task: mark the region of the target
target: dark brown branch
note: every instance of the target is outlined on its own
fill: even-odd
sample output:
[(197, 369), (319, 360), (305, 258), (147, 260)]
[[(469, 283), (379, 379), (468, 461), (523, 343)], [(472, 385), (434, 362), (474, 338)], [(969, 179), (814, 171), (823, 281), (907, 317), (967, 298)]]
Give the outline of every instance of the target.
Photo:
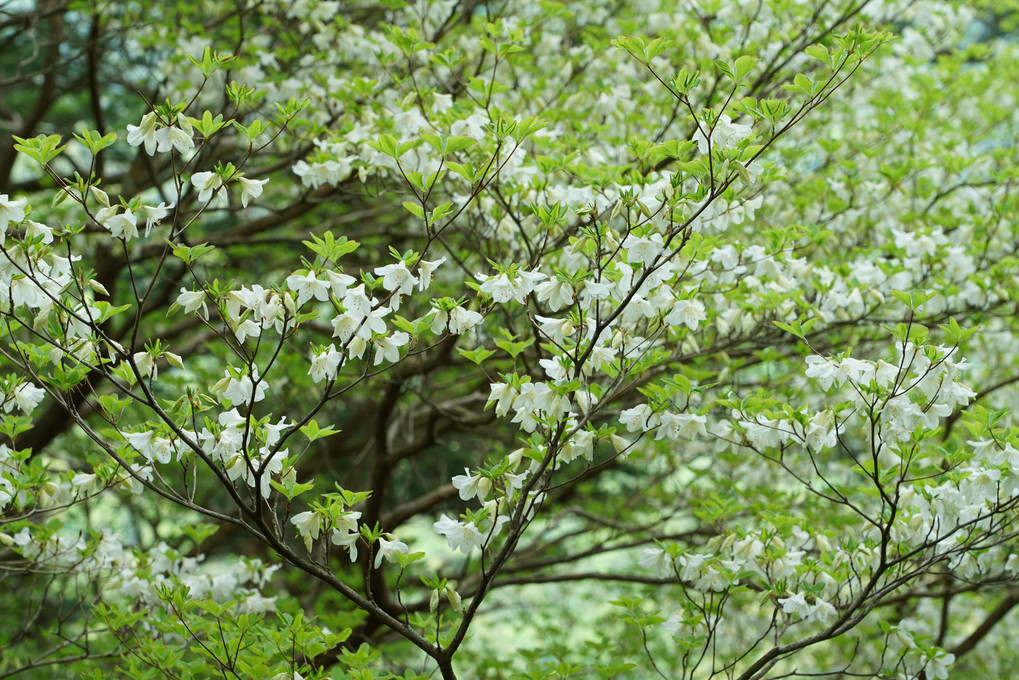
[(1014, 592), (1007, 596), (993, 609), (979, 626), (967, 637), (961, 642), (947, 651), (959, 657), (973, 650), (977, 645), (1011, 610), (1019, 601), (1019, 592)]

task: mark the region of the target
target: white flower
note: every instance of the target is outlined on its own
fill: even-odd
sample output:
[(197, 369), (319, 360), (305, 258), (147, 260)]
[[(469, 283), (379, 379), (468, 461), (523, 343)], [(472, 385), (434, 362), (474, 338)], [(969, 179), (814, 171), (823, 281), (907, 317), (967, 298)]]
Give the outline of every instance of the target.
[(26, 215), (25, 209), (27, 205), (27, 199), (10, 200), (7, 194), (0, 194), (0, 242), (2, 242), (2, 237), (6, 235), (6, 231), (9, 224), (18, 224), (24, 220)]
[(706, 416), (702, 415), (686, 413), (676, 414), (665, 412), (660, 415), (661, 424), (655, 438), (657, 440), (667, 437), (671, 440), (682, 438), (692, 439), (698, 435), (706, 436)]
[(953, 654), (938, 650), (935, 657), (929, 658), (924, 669), (929, 680), (947, 680), (949, 676), (948, 666), (954, 663), (956, 656)]
[(347, 312), (334, 318), (331, 323), (333, 330), (333, 337), (338, 337), (343, 344), (348, 341), (358, 329), (364, 317), (356, 315)]
[(627, 250), (627, 260), (634, 263), (638, 262), (646, 266), (650, 265), (662, 254), (664, 246), (664, 241), (662, 235), (657, 233), (653, 233), (646, 237), (636, 237), (631, 234), (626, 237), (621, 245)]
[[(11, 396), (15, 405), (25, 414), (30, 414), (41, 401), (45, 395), (45, 391), (28, 382), (24, 382), (16, 388)], [(5, 406), (5, 411), (10, 411), (9, 402)]]
[(673, 559), (668, 553), (661, 549), (657, 548), (647, 548), (643, 552), (639, 562), (640, 566), (646, 568), (654, 568), (660, 576), (668, 576), (673, 574)]
[(319, 280), (311, 270), (303, 274), (294, 274), (287, 277), (286, 282), (289, 289), (298, 293), (297, 304), (299, 306), (313, 297), (317, 300), (322, 301), (328, 301), (331, 287), (331, 282), (326, 280)]
[[(180, 153), (186, 153), (194, 149), (193, 130), (191, 123), (183, 113), (178, 113), (175, 125), (164, 127), (156, 131), (153, 136), (157, 143), (157, 151), (165, 152), (175, 149)], [(148, 144), (146, 140), (146, 149), (148, 152)]]
[(639, 430), (648, 431), (660, 424), (660, 416), (654, 412), (648, 404), (642, 404), (622, 411), (619, 418), (621, 423), (627, 426), (627, 432), (634, 432)]
[(240, 323), (236, 324), (232, 329), (238, 342), (243, 343), (249, 337), (258, 337), (263, 329), (254, 320), (249, 318)]
[(316, 513), (311, 511), (307, 511), (298, 514), (291, 518), (291, 523), (296, 527), (298, 532), (304, 540), (307, 550), (311, 551), (312, 541), (318, 540), (322, 524), (322, 518)]
[(263, 192), (263, 187), (269, 180), (268, 178), (261, 180), (255, 180), (241, 177), (237, 179), (241, 186), (241, 196), (240, 196), (242, 207), (246, 207), (250, 198), (258, 198)]
[(464, 468), (466, 475), (457, 475), (452, 478), (452, 484), (459, 492), (460, 499), (467, 501), (475, 497), (482, 502), (491, 490), (492, 486), (492, 482), (489, 478), (479, 475), (471, 475), (469, 468)]
[(141, 209), (145, 216), (146, 221), (145, 230), (145, 236), (148, 236), (153, 226), (161, 221), (168, 213), (170, 209), (174, 207), (174, 204), (161, 203), (157, 206), (142, 205)]
[(154, 432), (150, 430), (136, 433), (123, 433), (123, 436), (127, 439), (129, 444), (140, 453), (150, 462), (153, 456), (152, 443), (154, 436)]
[(132, 146), (137, 146), (143, 144), (147, 154), (151, 156), (156, 152), (158, 141), (156, 137), (158, 121), (154, 112), (149, 112), (143, 116), (139, 126), (127, 125), (127, 142)]
[(418, 263), (419, 279), (419, 290), (423, 291), (430, 286), (432, 274), (438, 267), (446, 261), (446, 256), (433, 261), (421, 261)]
[(473, 547), (482, 545), (484, 539), (477, 527), (472, 523), (466, 523), (454, 520), (442, 514), (439, 521), (433, 523), (433, 528), (439, 535), (444, 535), (451, 550), (459, 550), (465, 554), (469, 554)]
[(401, 296), (412, 292), (419, 279), (411, 273), (404, 262), (401, 261), (397, 263), (375, 268), (374, 273), (383, 278), (383, 287), (393, 293), (391, 305), (394, 310), (399, 310)]
[(418, 283), (418, 279), (409, 270), (404, 261), (380, 267), (374, 268), (374, 273), (383, 277), (383, 286), (386, 290), (393, 291), (397, 291), (403, 294), (411, 293), (414, 285)]
[(79, 494), (84, 497), (93, 494), (98, 486), (99, 480), (98, 476), (94, 474), (84, 473), (78, 473), (71, 479), (71, 486), (78, 490)]
[(362, 325), (357, 334), (367, 340), (371, 338), (373, 332), (376, 333), (385, 334), (387, 329), (384, 317), (390, 313), (391, 309), (385, 307), (381, 307), (373, 310), (363, 318)]
[(363, 514), (358, 511), (348, 511), (333, 519), (333, 529), (342, 532), (356, 532), (358, 521)]
[(345, 297), (348, 287), (354, 283), (355, 279), (351, 276), (330, 270), (323, 270), (329, 280), (332, 293), (337, 299), (342, 299)]
[(226, 385), (221, 394), (222, 398), (236, 404), (245, 404), (263, 401), (267, 387), (266, 382), (259, 380), (257, 370), (253, 368), (253, 376), (243, 375), (239, 378), (234, 378), (227, 373)]
[(536, 286), (535, 292), (537, 297), (540, 302), (547, 302), (551, 311), (557, 311), (572, 304), (574, 293), (572, 286), (568, 283), (557, 279), (550, 279)]
[(392, 562), (397, 554), (406, 554), (409, 546), (405, 543), (396, 539), (388, 540), (380, 536), (379, 545), (375, 557), (374, 564), (374, 568), (378, 570), (384, 558)]
[(326, 380), (333, 381), (336, 377), (338, 369), (344, 359), (344, 355), (336, 350), (334, 345), (330, 344), (323, 352), (313, 357), (309, 373), (312, 377), (313, 381), (317, 383)]
[(129, 240), (136, 238), (138, 234), (135, 215), (129, 209), (121, 213), (117, 213), (117, 206), (112, 207), (100, 209), (96, 214), (96, 219), (99, 224), (110, 231), (115, 238), (122, 238)]
[[(41, 236), (43, 244), (49, 244), (53, 242), (53, 229), (47, 226), (31, 220), (26, 220), (25, 225), (26, 235), (31, 238)], [(0, 235), (0, 242), (2, 242), (2, 235)], [(0, 233), (4, 230), (0, 228)]]
[[(710, 146), (715, 149), (723, 149), (732, 148), (740, 140), (750, 135), (751, 131), (750, 126), (733, 123), (731, 117), (723, 113), (718, 119), (710, 133)], [(697, 142), (699, 152), (704, 155), (709, 149), (709, 142), (707, 133), (708, 127), (707, 123), (700, 121), (692, 139)]]
[(191, 183), (199, 192), (198, 200), (201, 202), (206, 202), (210, 200), (215, 192), (223, 185), (223, 181), (219, 174), (212, 172), (201, 172), (192, 174)]
[(182, 287), (181, 292), (176, 300), (176, 304), (183, 308), (186, 313), (190, 314), (195, 312), (200, 309), (203, 311), (203, 317), (208, 317), (208, 311), (206, 301), (206, 293), (203, 291), (188, 291)]
[(838, 614), (834, 606), (828, 602), (820, 599), (817, 599), (807, 619), (809, 621), (816, 621), (825, 626), (836, 619)]
[(138, 352), (133, 355), (133, 360), (137, 368), (141, 378), (150, 378), (154, 381), (157, 377), (158, 371), (158, 367), (151, 353), (147, 352)]
[(800, 618), (806, 618), (811, 614), (812, 608), (810, 604), (806, 601), (806, 597), (804, 593), (800, 592), (791, 597), (778, 599), (778, 603), (781, 605), (783, 610), (786, 614), (795, 615)]
[(331, 541), (333, 544), (347, 549), (351, 562), (356, 561), (358, 553), (358, 540), (360, 537), (360, 533), (353, 530), (349, 531), (337, 530), (333, 530), (331, 534)]
[(805, 441), (809, 448), (815, 451), (836, 446), (837, 442), (837, 432), (835, 428), (835, 422), (834, 413), (830, 410), (825, 410), (812, 417), (807, 426), (805, 433)]
[(512, 300), (522, 303), (539, 282), (548, 277), (537, 271), (526, 271), (522, 270), (517, 272), (516, 277), (511, 280), (505, 273), (501, 273), (494, 277), (487, 277), (481, 274), (475, 274), (476, 279), (483, 282), (479, 288), (481, 292), (491, 295), (496, 303), (503, 303)]
[(359, 315), (359, 320), (369, 314), (372, 308), (378, 301), (374, 298), (370, 298), (366, 295), (364, 284), (357, 285), (357, 287), (347, 290), (343, 299), (343, 307), (351, 314)]
[[(450, 333), (457, 335), (462, 335), (482, 322), (484, 317), (480, 313), (458, 306), (448, 312), (448, 326)], [(435, 320), (431, 328), (435, 329)]]
[(496, 402), (496, 406), (495, 411), (498, 416), (506, 415), (511, 407), (517, 395), (516, 391), (510, 384), (504, 383), (492, 383), (490, 386), (490, 396), (486, 405)]
[(349, 356), (361, 359), (368, 345), (366, 340), (360, 337), (355, 337), (347, 344), (347, 352)]
[(831, 387), (833, 383), (837, 384), (841, 382), (841, 374), (839, 364), (826, 358), (814, 355), (806, 357), (806, 362), (808, 365), (806, 372), (806, 377), (816, 378), (819, 382), (823, 390), (827, 391)]
[(279, 441), (283, 431), (292, 427), (295, 423), (291, 422), (287, 422), (285, 416), (281, 416), (279, 421), (274, 424), (270, 423), (266, 423), (263, 427), (266, 447), (274, 447)]
[(570, 319), (556, 319), (536, 315), (534, 318), (539, 324), (540, 330), (557, 344), (562, 344), (567, 336), (571, 336), (576, 330), (574, 325)]
[(684, 324), (691, 330), (696, 330), (699, 322), (706, 320), (705, 308), (702, 302), (695, 300), (678, 300), (669, 314), (663, 319), (667, 324), (676, 326)]
[(390, 336), (377, 339), (375, 342), (377, 346), (375, 355), (373, 365), (380, 365), (383, 361), (396, 362), (400, 359), (399, 347), (406, 345), (409, 341), (410, 337), (406, 332), (399, 331), (394, 333)]

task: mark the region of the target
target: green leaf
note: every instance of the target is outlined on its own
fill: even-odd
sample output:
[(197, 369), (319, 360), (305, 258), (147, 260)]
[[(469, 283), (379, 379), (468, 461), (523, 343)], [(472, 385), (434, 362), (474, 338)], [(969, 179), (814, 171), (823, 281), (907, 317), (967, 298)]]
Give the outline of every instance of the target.
[(173, 245), (171, 242), (172, 252), (173, 255), (184, 262), (188, 265), (192, 265), (201, 257), (206, 254), (215, 250), (215, 247), (205, 243), (190, 247), (181, 245)]
[(59, 135), (40, 135), (35, 138), (28, 139), (12, 136), (16, 142), (14, 148), (43, 166), (47, 165), (65, 149), (66, 145), (58, 146), (63, 138)]
[(320, 428), (316, 420), (312, 419), (307, 424), (300, 428), (300, 432), (311, 442), (337, 434), (341, 431), (330, 427)]
[(488, 349), (483, 347), (479, 347), (473, 350), (458, 349), (459, 354), (478, 366), (479, 365), (494, 354), (495, 354), (495, 350)]
[(298, 483), (292, 479), (285, 477), (281, 480), (271, 479), (270, 482), (271, 486), (285, 496), (288, 500), (292, 500), (298, 496), (314, 488), (314, 483)]
[(97, 155), (100, 151), (110, 146), (115, 143), (118, 137), (116, 132), (111, 132), (104, 136), (97, 131), (88, 129), (83, 127), (81, 135), (73, 134), (75, 138), (86, 147), (93, 156)]
[(422, 206), (418, 204), (407, 201), (404, 201), (402, 204), (405, 209), (409, 212), (416, 217), (420, 219), (424, 219), (424, 212)]
[(743, 55), (734, 61), (732, 72), (736, 82), (741, 82), (750, 72), (753, 68), (756, 62), (755, 58), (749, 55)]

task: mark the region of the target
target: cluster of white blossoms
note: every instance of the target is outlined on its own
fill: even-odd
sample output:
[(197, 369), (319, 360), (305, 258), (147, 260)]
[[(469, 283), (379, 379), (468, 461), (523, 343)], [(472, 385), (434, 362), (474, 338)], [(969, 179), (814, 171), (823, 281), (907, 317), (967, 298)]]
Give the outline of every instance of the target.
[(628, 432), (648, 432), (656, 430), (655, 440), (666, 438), (670, 440), (689, 439), (707, 435), (706, 427), (707, 419), (705, 415), (685, 412), (679, 413), (668, 411), (655, 410), (650, 405), (645, 403), (621, 411), (619, 418), (621, 424), (625, 426)]
[[(296, 471), (288, 463), (288, 449), (277, 446), (283, 436), (294, 424), (281, 417), (274, 423), (267, 418), (257, 419), (250, 415), (242, 415), (235, 407), (220, 413), (216, 419), (197, 432), (185, 429), (164, 436), (152, 429), (135, 432), (121, 432), (121, 436), (141, 458), (140, 462), (127, 462), (127, 467), (118, 467), (112, 478), (104, 479), (95, 474), (80, 474), (75, 477), (73, 484), (83, 496), (93, 492), (101, 484), (123, 484), (136, 493), (141, 491), (140, 480), (152, 481), (156, 466), (187, 462), (192, 459), (196, 446), (222, 469), (228, 479), (233, 482), (241, 482), (262, 498), (268, 498), (272, 492), (271, 481), (287, 479), (296, 482)], [(110, 471), (103, 471), (107, 478)]]
[[(224, 319), (238, 342), (242, 343), (251, 338), (258, 338), (266, 331), (273, 328), (280, 335), (295, 326), (296, 306), (293, 297), (272, 289), (267, 289), (258, 284), (243, 286), (227, 293), (222, 303), (222, 311)], [(175, 302), (187, 313), (194, 314), (200, 313), (204, 319), (208, 316), (207, 294), (204, 290), (192, 291), (182, 288)]]
[(236, 172), (225, 181), (221, 172), (213, 171), (195, 172), (191, 177), (190, 181), (193, 187), (199, 192), (198, 201), (202, 203), (209, 203), (218, 198), (223, 203), (226, 199), (226, 192), (221, 190), (229, 183), (239, 185), (240, 189), (240, 200), (242, 208), (246, 208), (250, 200), (261, 196), (268, 178), (260, 180), (250, 179)]
[(187, 587), (191, 597), (197, 599), (209, 598), (221, 603), (232, 603), (238, 613), (258, 613), (275, 611), (276, 595), (265, 595), (264, 590), (280, 564), (268, 565), (257, 559), (239, 558), (214, 564), (205, 563), (205, 555), (185, 556), (161, 542), (143, 554), (128, 545), (123, 544), (111, 530), (104, 530), (97, 541), (87, 543), (78, 532), (51, 532), (39, 527), (25, 528), (12, 535), (0, 533), (0, 543), (40, 567), (56, 573), (72, 569), (88, 575), (102, 586), (108, 597), (120, 597), (147, 607), (164, 607), (159, 589), (169, 586)]
[(521, 429), (527, 432), (533, 432), (537, 427), (540, 419), (554, 421), (571, 413), (570, 397), (544, 382), (532, 382), (528, 381), (515, 385), (508, 383), (491, 383), (490, 388), (489, 404), (495, 402), (495, 411), (498, 416), (507, 415), (511, 409), (515, 412), (511, 422), (518, 423)]
[[(566, 47), (560, 35), (591, 20), (621, 28), (610, 7), (576, 6), (568, 19), (548, 16), (549, 31), (509, 17), (488, 27), (494, 51), (510, 45), (534, 53), (538, 71), (514, 67), (515, 87), (485, 91), (483, 100), (444, 93), (443, 64), (401, 44), (401, 34), (338, 19), (339, 2), (284, 2), (294, 33), (325, 53), (294, 58), (285, 79), (271, 48), (238, 72), (263, 85), (262, 104), (306, 97), (300, 142), (315, 148), (304, 160), (283, 160), (300, 180), (289, 196), (373, 181), (393, 195), (407, 193), (401, 230), (429, 238), (423, 254), (394, 252), (353, 277), (327, 255), (225, 292), (196, 278), (176, 296), (176, 305), (222, 337), (237, 358), (217, 364), (203, 426), (174, 430), (152, 421), (122, 433), (128, 464), (105, 476), (83, 473), (48, 490), (52, 499), (85, 495), (112, 483), (138, 491), (168, 466), (190, 461), (197, 448), (240, 490), (261, 502), (283, 483), (296, 484), (293, 460), (280, 442), (296, 423), (250, 412), (269, 410), (271, 365), (258, 355), (274, 332), (283, 351), (302, 318), (331, 343), (312, 345), (307, 375), (327, 396), (354, 358), (361, 374), (428, 348), (417, 334), (453, 335), (466, 356), (482, 357), (503, 314), (512, 342), (496, 342), (486, 406), (528, 442), (496, 467), (465, 470), (450, 481), (462, 501), (479, 505), (463, 515), (442, 513), (432, 526), (452, 550), (468, 554), (506, 532), (511, 517), (530, 518), (559, 467), (602, 463), (600, 444), (622, 456), (638, 443), (652, 468), (681, 449), (702, 453), (712, 415), (706, 398), (663, 388), (658, 368), (691, 363), (691, 372), (710, 373), (701, 358), (719, 361), (709, 381), (730, 385), (728, 349), (763, 362), (771, 323), (810, 318), (838, 332), (836, 321), (864, 322), (886, 312), (891, 292), (921, 285), (936, 260), (956, 287), (936, 304), (986, 304), (995, 292), (974, 277), (978, 264), (941, 229), (847, 207), (812, 206), (839, 232), (858, 217), (876, 223), (882, 258), (856, 254), (844, 262), (808, 257), (822, 237), (777, 226), (765, 245), (754, 241), (760, 226), (801, 224), (803, 218), (764, 204), (758, 181), (774, 173), (752, 158), (771, 143), (764, 122), (734, 110), (676, 115), (657, 132), (656, 154), (680, 147), (699, 154), (679, 172), (649, 168), (664, 161), (622, 138), (658, 87), (638, 63), (593, 52), (582, 40)], [(788, 448), (830, 454), (823, 470), (853, 465), (834, 454), (843, 434), (882, 449), (881, 468), (903, 468), (891, 538), (900, 545), (928, 545), (963, 578), (990, 571), (989, 559), (964, 553), (960, 528), (982, 529), (990, 508), (1019, 494), (1016, 449), (975, 441), (973, 457), (936, 482), (905, 480), (910, 461), (900, 448), (921, 428), (932, 430), (976, 395), (956, 378), (966, 362), (954, 360), (955, 349), (902, 343), (897, 361), (808, 356), (805, 375), (825, 393), (835, 389), (848, 406), (793, 406), (779, 394), (767, 408), (733, 408), (709, 429), (736, 459), (752, 447), (769, 457)], [(864, 530), (835, 547), (798, 527), (752, 526), (758, 518), (747, 512), (745, 526), (696, 546), (649, 547), (638, 562), (708, 598), (750, 579), (771, 587), (773, 620), (789, 628), (830, 625), (883, 558), (875, 532)], [(0, 303), (53, 320), (60, 333), (48, 358), (56, 368), (72, 357), (112, 371), (117, 361), (99, 362), (97, 356), (131, 357), (147, 389), (159, 378), (160, 355), (95, 339), (104, 310), (88, 291), (65, 303), (77, 280), (71, 262), (26, 248), (8, 250), (0, 261)], [(408, 544), (361, 523), (355, 503), (319, 502), (288, 518), (306, 548), (338, 546), (352, 562), (369, 550), (376, 570), (408, 553)], [(98, 203), (89, 237), (139, 241), (176, 208), (141, 196), (116, 202), (93, 186), (88, 199)], [(221, 166), (213, 170), (194, 167), (178, 178), (176, 202), (200, 212), (238, 190), (241, 209), (262, 196), (266, 182)], [(148, 114), (128, 129), (127, 142), (149, 154), (178, 154), (195, 161), (203, 124), (176, 111)], [(196, 564), (160, 546), (153, 553), (152, 571), (216, 598), (237, 591), (243, 575), (196, 577)], [(533, 111), (535, 92), (570, 91), (569, 114), (585, 111), (581, 127), (549, 105), (546, 128), (532, 134), (504, 133), (525, 119), (498, 118), (496, 111)], [(51, 243), (57, 231), (28, 220), (28, 203), (0, 195), (0, 242)], [(453, 0), (390, 13), (425, 34), (446, 26)], [(4, 391), (3, 412), (30, 412), (43, 396), (32, 382), (19, 382)], [(773, 3), (755, 3), (762, 20), (748, 23), (745, 38), (764, 41), (763, 59), (784, 41), (764, 34), (775, 17)], [(0, 500), (16, 498), (15, 456), (0, 447)], [(126, 568), (121, 590), (144, 603), (154, 597), (142, 569)], [(613, 93), (567, 89), (583, 69), (614, 85)], [(27, 553), (75, 553), (66, 538), (43, 550), (25, 533), (12, 540)], [(708, 32), (695, 46), (723, 63), (737, 56)], [(462, 225), (481, 241), (477, 253), (442, 242)], [(403, 54), (412, 68), (421, 60), (420, 82), (398, 82), (391, 64)], [(916, 651), (917, 663), (939, 678), (951, 656)], [(648, 11), (648, 25), (666, 28), (678, 23), (666, 3)], [(723, 3), (713, 21), (737, 22), (749, 3)], [(588, 177), (584, 170), (634, 165), (625, 179)], [(458, 222), (447, 234), (436, 204), (448, 198)], [(850, 205), (859, 186), (834, 182), (830, 194)], [(484, 86), (502, 60), (485, 58), (474, 83)], [(874, 2), (865, 11), (909, 12), (906, 2)], [(459, 596), (447, 585), (433, 590), (433, 611), (441, 592), (459, 610)], [(711, 100), (706, 79), (691, 89), (690, 101)], [(168, 69), (165, 89), (183, 91), (183, 76)], [(452, 297), (429, 298), (434, 273)], [(691, 630), (717, 625), (722, 616), (706, 612)], [(466, 40), (446, 56), (478, 50)], [(431, 138), (462, 148), (440, 153)], [(530, 346), (518, 365), (514, 341)], [(768, 472), (737, 481), (753, 486)], [(879, 182), (863, 192), (878, 196), (884, 189)], [(574, 154), (559, 168), (548, 159)], [(457, 266), (435, 255), (441, 245)], [(678, 617), (662, 628), (681, 630)], [(468, 308), (475, 289), (479, 311)]]
[(723, 113), (713, 124), (709, 124), (705, 121), (699, 121), (692, 139), (697, 142), (698, 150), (701, 154), (707, 154), (709, 150), (733, 148), (738, 142), (751, 134), (751, 126), (734, 123), (729, 115)]
[[(72, 261), (67, 258), (48, 253), (45, 246), (53, 242), (52, 229), (27, 218), (30, 209), (27, 199), (10, 199), (7, 194), (0, 194), (0, 300), (0, 307), (11, 312), (23, 308), (38, 311), (37, 319), (45, 319), (46, 315), (56, 307), (62, 292), (72, 280)], [(15, 228), (24, 229), (13, 244), (8, 242), (9, 231)]]
[(484, 519), (479, 522), (470, 520), (459, 520), (451, 518), (444, 514), (433, 524), (433, 528), (436, 533), (445, 537), (450, 550), (468, 554), (476, 547), (484, 547), (492, 539), (499, 535), (509, 518), (505, 513), (500, 514), (498, 510), (500, 503), (494, 499), (483, 504), (484, 513)]
[(166, 153), (174, 149), (181, 154), (189, 153), (195, 148), (193, 127), (187, 116), (182, 113), (177, 113), (170, 122), (164, 121), (154, 112), (149, 112), (144, 115), (139, 125), (127, 125), (127, 142), (133, 146), (143, 146), (147, 154), (151, 156), (157, 153)]
[[(461, 500), (469, 502), (476, 501), (480, 504), (480, 510), (462, 515), (460, 519), (448, 517), (444, 512), (432, 526), (436, 533), (446, 538), (449, 549), (469, 554), (476, 547), (484, 548), (502, 532), (512, 513), (522, 508), (523, 517), (532, 518), (536, 508), (543, 500), (544, 494), (530, 490), (526, 496), (519, 496), (518, 491), (522, 489), (534, 470), (540, 465), (540, 457), (530, 458), (531, 467), (521, 472), (515, 472), (524, 460), (524, 449), (518, 449), (507, 456), (503, 464), (492, 470), (472, 472), (469, 468), (464, 468), (464, 475), (454, 475), (451, 481)], [(582, 431), (573, 433), (570, 440), (583, 438), (591, 433)], [(565, 455), (570, 456), (568, 443), (563, 449)], [(494, 491), (496, 497), (488, 498)], [(558, 460), (557, 465), (566, 461)]]
[[(369, 544), (369, 539), (359, 528), (358, 521), (363, 514), (342, 505), (334, 505), (321, 507), (294, 515), (290, 520), (310, 553), (313, 549), (314, 543), (319, 539), (323, 532), (327, 533), (331, 544), (339, 547), (346, 551), (351, 562), (357, 561), (360, 546)], [(374, 555), (373, 567), (378, 570), (384, 561), (398, 562), (401, 555), (407, 555), (409, 546), (391, 534), (387, 533), (381, 535), (369, 546)]]
[(29, 381), (22, 379), (1, 378), (0, 383), (0, 406), (4, 413), (9, 413), (16, 409), (26, 415), (30, 414), (46, 395), (45, 391)]
[(140, 220), (144, 220), (145, 228), (144, 236), (148, 237), (153, 227), (167, 216), (174, 205), (162, 202), (157, 205), (142, 205), (135, 211), (118, 204), (112, 204), (107, 193), (94, 186), (89, 191), (101, 207), (94, 214), (95, 222), (111, 233), (112, 237), (129, 241), (139, 237), (138, 224)]

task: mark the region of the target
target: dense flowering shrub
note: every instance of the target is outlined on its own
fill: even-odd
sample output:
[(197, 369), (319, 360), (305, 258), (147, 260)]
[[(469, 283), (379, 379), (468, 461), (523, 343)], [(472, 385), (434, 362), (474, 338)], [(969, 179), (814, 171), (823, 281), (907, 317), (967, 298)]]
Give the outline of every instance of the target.
[(1, 9), (3, 126), (14, 138), (0, 147), (0, 559), (4, 581), (0, 676), (176, 678), (600, 677), (743, 678), (849, 675), (945, 679), (952, 667), (993, 678), (1016, 661), (1002, 628), (1014, 605), (1019, 484), (1016, 162), (1015, 16), (994, 3), (879, 0), (486, 3), (449, 0), (359, 5), (321, 0), (164, 3), (41, 1)]

